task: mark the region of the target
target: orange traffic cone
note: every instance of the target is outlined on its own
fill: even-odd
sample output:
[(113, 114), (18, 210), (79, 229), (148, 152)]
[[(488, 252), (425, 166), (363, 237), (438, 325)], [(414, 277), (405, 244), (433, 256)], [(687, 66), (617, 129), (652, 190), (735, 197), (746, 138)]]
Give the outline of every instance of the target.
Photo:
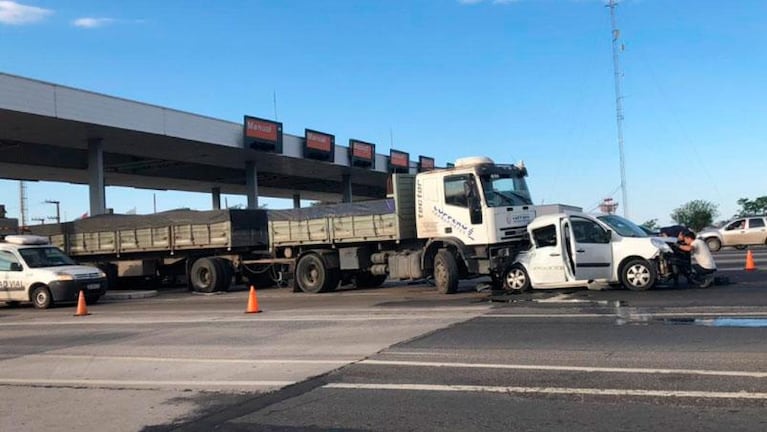
[(245, 313), (258, 313), (263, 312), (259, 309), (258, 302), (255, 287), (251, 284), (249, 295), (247, 307)]
[(78, 298), (77, 308), (76, 312), (74, 316), (83, 316), (90, 315), (87, 310), (87, 308), (84, 293), (82, 290), (80, 290)]
[(756, 270), (756, 268), (752, 252), (751, 250), (748, 250), (746, 258), (745, 270), (748, 271), (752, 271)]

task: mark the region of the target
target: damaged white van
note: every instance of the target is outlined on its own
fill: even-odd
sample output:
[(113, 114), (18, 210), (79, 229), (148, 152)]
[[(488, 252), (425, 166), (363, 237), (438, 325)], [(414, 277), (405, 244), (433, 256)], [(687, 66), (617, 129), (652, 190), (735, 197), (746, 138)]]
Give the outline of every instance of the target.
[(503, 279), (505, 290), (524, 291), (532, 288), (599, 287), (620, 284), (631, 290), (646, 290), (652, 288), (658, 281), (672, 279), (673, 273), (670, 258), (672, 250), (664, 240), (654, 237), (649, 237), (638, 228), (636, 233), (629, 229), (632, 223), (624, 218), (613, 228), (610, 224), (584, 213), (570, 212), (539, 216), (527, 226), (531, 244), (530, 248), (519, 253), (514, 263), (505, 273)]
[(72, 302), (77, 301), (79, 293), (82, 289), (87, 303), (96, 303), (106, 290), (107, 282), (105, 273), (94, 267), (78, 265), (59, 249), (49, 244), (46, 237), (23, 235), (10, 235), (0, 242), (0, 300), (11, 305), (31, 301), (37, 309), (45, 309), (58, 302)]

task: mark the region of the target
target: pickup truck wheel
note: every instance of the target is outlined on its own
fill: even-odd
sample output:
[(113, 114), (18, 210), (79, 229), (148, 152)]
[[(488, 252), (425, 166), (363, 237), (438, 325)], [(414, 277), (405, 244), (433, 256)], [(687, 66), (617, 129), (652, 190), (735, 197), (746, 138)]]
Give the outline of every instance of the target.
[(322, 259), (317, 254), (307, 254), (301, 258), (298, 262), (295, 273), (296, 283), (303, 292), (310, 293), (318, 293), (327, 291), (332, 282), (333, 277), (329, 273)]
[(33, 304), (35, 308), (40, 309), (47, 309), (53, 304), (53, 300), (49, 289), (45, 286), (39, 286), (34, 288), (31, 294), (31, 299)]
[(643, 291), (649, 289), (654, 285), (656, 278), (656, 274), (655, 270), (648, 261), (638, 258), (634, 258), (625, 263), (621, 269), (621, 283), (627, 288), (634, 291)]
[(436, 255), (434, 261), (434, 281), (438, 291), (443, 294), (452, 294), (457, 291), (459, 276), (458, 268), (455, 257), (453, 254), (446, 250), (440, 250)]
[(712, 237), (713, 238), (709, 238), (705, 241), (710, 251), (715, 252), (720, 250), (721, 248), (721, 242), (718, 238)]
[(503, 280), (504, 284), (503, 287), (507, 290), (514, 292), (522, 292), (529, 291), (531, 287), (530, 279), (528, 274), (524, 267), (520, 264), (513, 264), (505, 274)]
[(222, 274), (223, 268), (210, 258), (201, 258), (194, 261), (194, 262), (191, 268), (190, 280), (191, 280), (193, 290), (198, 292), (209, 293), (213, 292), (218, 288), (219, 280), (223, 275)]

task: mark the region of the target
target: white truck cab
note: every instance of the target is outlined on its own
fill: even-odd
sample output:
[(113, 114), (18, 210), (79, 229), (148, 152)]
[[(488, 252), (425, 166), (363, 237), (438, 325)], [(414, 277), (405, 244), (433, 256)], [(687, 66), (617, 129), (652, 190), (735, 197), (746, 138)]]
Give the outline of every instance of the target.
[(631, 290), (646, 290), (653, 287), (658, 280), (672, 277), (668, 257), (673, 252), (665, 241), (631, 229), (631, 222), (621, 218), (618, 223), (612, 224), (602, 219), (578, 212), (570, 212), (540, 216), (527, 226), (531, 242), (530, 248), (520, 253), (504, 277), (506, 289), (523, 291), (532, 288), (593, 287), (603, 284), (621, 284)]
[(78, 265), (59, 249), (49, 244), (46, 237), (23, 235), (10, 235), (0, 242), (0, 300), (10, 304), (31, 301), (37, 309), (45, 309), (57, 302), (70, 302), (77, 301), (79, 293), (82, 290), (88, 303), (95, 303), (106, 292), (107, 282), (105, 273), (95, 267)]

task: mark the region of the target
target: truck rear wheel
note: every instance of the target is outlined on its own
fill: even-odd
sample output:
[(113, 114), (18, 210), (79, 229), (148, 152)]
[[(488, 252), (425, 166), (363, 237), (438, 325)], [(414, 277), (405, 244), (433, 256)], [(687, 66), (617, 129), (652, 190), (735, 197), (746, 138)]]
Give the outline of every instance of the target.
[(340, 274), (335, 278), (333, 272), (326, 268), (325, 264), (321, 257), (313, 253), (305, 255), (299, 259), (295, 273), (296, 282), (301, 291), (308, 293), (318, 293), (333, 290), (339, 282)]
[(442, 249), (436, 255), (434, 261), (434, 279), (438, 292), (445, 294), (452, 294), (456, 292), (458, 287), (459, 275), (457, 263), (454, 255), (447, 250)]
[(220, 279), (224, 278), (224, 270), (222, 265), (218, 264), (214, 258), (202, 258), (195, 260), (191, 268), (190, 279), (193, 290), (199, 292), (210, 293), (220, 288)]
[(215, 262), (219, 269), (221, 277), (217, 281), (216, 291), (229, 291), (231, 284), (232, 278), (234, 275), (234, 270), (231, 263), (228, 259), (222, 258), (212, 258)]

